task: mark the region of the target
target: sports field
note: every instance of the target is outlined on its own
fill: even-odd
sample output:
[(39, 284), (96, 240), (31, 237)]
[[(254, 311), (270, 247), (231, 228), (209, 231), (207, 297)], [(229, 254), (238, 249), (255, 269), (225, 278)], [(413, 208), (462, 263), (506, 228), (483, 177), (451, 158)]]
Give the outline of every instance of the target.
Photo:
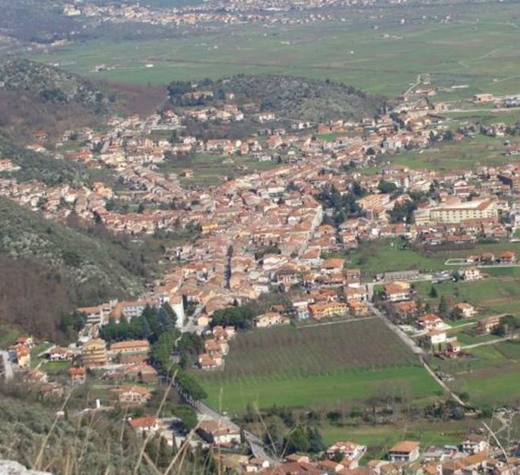
[[(441, 21), (443, 10), (414, 10), (409, 6), (385, 10), (335, 11), (334, 16), (345, 21), (276, 26), (246, 25), (208, 28), (176, 38), (144, 41), (94, 42), (69, 46), (34, 58), (49, 63), (59, 63), (62, 67), (103, 79), (146, 84), (164, 84), (174, 79), (193, 80), (206, 77), (219, 78), (241, 73), (249, 74), (280, 73), (336, 80), (391, 97), (404, 92), (419, 74), (429, 73), (433, 84), (447, 89), (442, 99), (457, 99), (482, 91), (502, 94), (520, 91), (520, 51), (517, 47), (520, 33), (516, 20), (518, 16), (517, 5), (495, 4), (485, 5), (467, 5), (451, 6), (453, 21)], [(104, 64), (108, 71), (93, 73), (95, 66)], [(402, 16), (411, 17), (403, 24), (399, 24)], [(463, 89), (451, 89), (453, 86), (468, 86)]]
[(382, 391), (394, 391), (397, 396), (419, 399), (441, 394), (440, 389), (422, 367), (414, 356), (379, 319), (369, 319), (300, 329), (288, 326), (239, 334), (232, 343), (224, 370), (212, 373), (197, 372), (197, 376), (209, 394), (208, 403), (214, 407), (233, 413), (243, 411), (248, 403), (254, 403), (261, 409), (275, 405), (293, 407), (307, 407), (332, 405), (336, 403), (360, 402)]

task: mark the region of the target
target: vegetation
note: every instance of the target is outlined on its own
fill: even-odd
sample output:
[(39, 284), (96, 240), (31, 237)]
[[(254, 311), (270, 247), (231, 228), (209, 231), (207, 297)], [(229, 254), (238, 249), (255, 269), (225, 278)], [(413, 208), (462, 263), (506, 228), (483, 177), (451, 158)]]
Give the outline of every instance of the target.
[(18, 326), (39, 336), (50, 338), (60, 336), (61, 313), (70, 311), (74, 306), (87, 305), (116, 297), (121, 298), (142, 291), (142, 279), (147, 272), (141, 264), (136, 263), (132, 248), (112, 238), (100, 239), (51, 222), (4, 198), (0, 198), (0, 260), (4, 269), (10, 269), (10, 278), (0, 280), (0, 320)]
[(211, 405), (235, 412), (243, 412), (248, 402), (255, 402), (259, 408), (268, 407), (274, 403), (290, 407), (311, 407), (315, 405), (338, 402), (352, 403), (363, 399), (380, 389), (381, 385), (392, 385), (407, 394), (422, 397), (436, 394), (438, 389), (435, 383), (418, 364), (413, 355), (382, 322), (376, 319), (348, 322), (299, 329), (287, 327), (241, 333), (232, 342), (224, 371), (213, 374), (197, 373), (197, 377), (210, 396), (208, 400)]
[[(306, 78), (275, 75), (238, 75), (230, 79), (214, 82), (208, 79), (201, 82), (198, 88), (213, 91), (213, 99), (198, 99), (196, 104), (203, 104), (224, 98), (226, 93), (234, 93), (238, 104), (251, 103), (257, 104), (261, 110), (275, 112), (283, 119), (309, 120), (315, 122), (323, 121), (340, 117), (360, 120), (364, 117), (377, 115), (384, 107), (385, 103), (383, 99), (363, 92), (355, 88), (330, 81), (311, 80)], [(170, 84), (169, 88), (170, 98), (174, 104), (185, 104), (183, 94), (192, 91), (191, 83), (178, 81)], [(193, 105), (190, 101), (187, 105)]]

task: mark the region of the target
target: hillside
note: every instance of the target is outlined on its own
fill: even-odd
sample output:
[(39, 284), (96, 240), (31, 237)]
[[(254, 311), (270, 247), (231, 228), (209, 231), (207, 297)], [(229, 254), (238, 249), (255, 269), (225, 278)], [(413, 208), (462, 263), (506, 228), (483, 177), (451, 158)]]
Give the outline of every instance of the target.
[(103, 123), (106, 116), (115, 113), (132, 114), (136, 113), (143, 114), (151, 113), (165, 97), (165, 91), (163, 87), (141, 86), (132, 86), (116, 83), (109, 84), (97, 81), (91, 81), (61, 69), (44, 64), (23, 59), (0, 59), (0, 127), (16, 136), (27, 139), (36, 131), (42, 130), (57, 139), (67, 129), (88, 126), (94, 127)]
[[(56, 421), (55, 411), (40, 404), (23, 402), (18, 399), (2, 397), (0, 403), (0, 423), (2, 427), (0, 434), (0, 459), (16, 460), (28, 467), (33, 467), (54, 473), (127, 474), (132, 472), (138, 456), (138, 443), (125, 431), (124, 440), (120, 440), (122, 424), (117, 424), (103, 416), (85, 416), (83, 422), (66, 417)], [(143, 474), (154, 473), (142, 463), (138, 473)], [(43, 446), (42, 455), (38, 464), (38, 456)], [(28, 395), (23, 394), (25, 400)]]
[(272, 111), (289, 118), (316, 121), (320, 121), (339, 118), (361, 119), (366, 116), (375, 116), (384, 105), (384, 100), (377, 96), (367, 94), (355, 88), (332, 82), (297, 77), (270, 75), (265, 76), (236, 76), (227, 81), (222, 81), (220, 85), (225, 92), (232, 92), (246, 102), (254, 102), (259, 103), (262, 109)]
[(84, 184), (88, 179), (86, 172), (76, 163), (62, 159), (57, 159), (50, 155), (49, 156), (36, 152), (30, 150), (24, 147), (4, 133), (0, 132), (0, 158), (9, 158), (13, 163), (22, 168), (18, 171), (11, 174), (20, 182), (35, 180), (41, 181), (50, 186), (60, 183), (65, 183), (76, 186)]
[[(323, 81), (305, 78), (280, 75), (239, 75), (231, 78), (214, 82), (208, 79), (201, 81), (198, 85), (197, 90), (211, 90), (215, 96), (211, 99), (205, 99), (201, 102), (207, 103), (219, 101), (227, 94), (234, 94), (234, 100), (238, 105), (255, 104), (262, 110), (275, 112), (280, 119), (306, 120), (318, 122), (341, 118), (359, 120), (365, 117), (374, 117), (385, 107), (385, 100), (378, 96), (366, 93), (355, 88), (332, 82), (328, 80)], [(169, 90), (172, 102), (176, 105), (194, 105), (183, 103), (186, 92), (190, 92), (192, 88), (191, 83), (175, 82), (170, 85)]]
[(4, 198), (0, 198), (0, 265), (2, 269), (9, 269), (9, 278), (0, 278), (0, 321), (15, 325), (42, 337), (60, 337), (59, 323), (61, 312), (72, 309), (75, 305), (85, 305), (116, 297), (125, 297), (137, 294), (142, 290), (142, 276), (145, 271), (130, 249), (114, 240), (93, 237), (51, 222)]
[(53, 67), (31, 61), (18, 59), (8, 59), (0, 62), (0, 127), (13, 132), (17, 135), (28, 135), (37, 130), (42, 129), (51, 134), (56, 134), (68, 127), (75, 124), (82, 126), (98, 120), (99, 116), (107, 112), (110, 101), (106, 94), (89, 82), (75, 75)]

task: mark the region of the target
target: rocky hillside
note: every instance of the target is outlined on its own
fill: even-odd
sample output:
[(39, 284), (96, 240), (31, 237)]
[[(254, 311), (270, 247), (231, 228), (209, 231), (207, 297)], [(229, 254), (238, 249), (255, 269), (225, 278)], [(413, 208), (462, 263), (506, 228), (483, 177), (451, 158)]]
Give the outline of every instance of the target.
[[(208, 102), (214, 102), (223, 98), (227, 94), (231, 93), (235, 95), (235, 100), (239, 105), (253, 103), (259, 106), (262, 110), (275, 112), (280, 118), (318, 122), (341, 118), (359, 120), (363, 118), (376, 116), (385, 106), (385, 100), (381, 97), (369, 94), (352, 87), (326, 80), (324, 81), (305, 78), (277, 75), (240, 75), (215, 82), (207, 79), (198, 84), (198, 90), (211, 90), (215, 96)], [(177, 82), (170, 85), (169, 89), (172, 102), (179, 105), (179, 98), (182, 102), (183, 94), (191, 90), (191, 84)]]
[(122, 298), (137, 294), (142, 291), (142, 277), (145, 273), (139, 263), (139, 255), (135, 256), (132, 251), (113, 239), (90, 236), (49, 221), (4, 198), (0, 198), (0, 268), (9, 270), (0, 281), (0, 321), (20, 327), (39, 336), (48, 338), (60, 336), (59, 324), (61, 312), (70, 310), (76, 305), (86, 305), (116, 297)]

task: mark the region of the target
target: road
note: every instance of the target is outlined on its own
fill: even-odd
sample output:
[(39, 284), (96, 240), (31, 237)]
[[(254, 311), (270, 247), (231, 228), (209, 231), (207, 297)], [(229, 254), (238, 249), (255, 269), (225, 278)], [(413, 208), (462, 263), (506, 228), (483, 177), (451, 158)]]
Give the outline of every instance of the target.
[(10, 360), (9, 355), (7, 351), (2, 350), (0, 353), (2, 360), (4, 370), (5, 380), (7, 381), (11, 380), (14, 376), (14, 372), (12, 366), (12, 364)]
[(505, 338), (500, 338), (484, 342), (469, 345), (462, 347), (463, 350), (475, 348), (483, 346), (496, 344), (499, 343), (513, 339), (511, 337), (507, 337)]
[[(201, 401), (194, 401), (179, 392), (189, 404), (193, 407), (202, 415), (208, 418), (221, 422), (223, 426), (225, 425), (230, 427), (234, 430), (239, 431), (242, 429), (227, 416), (217, 412)], [(244, 435), (249, 445), (254, 456), (260, 459), (268, 461), (272, 465), (279, 463), (268, 454), (262, 441), (254, 435), (244, 430)]]

